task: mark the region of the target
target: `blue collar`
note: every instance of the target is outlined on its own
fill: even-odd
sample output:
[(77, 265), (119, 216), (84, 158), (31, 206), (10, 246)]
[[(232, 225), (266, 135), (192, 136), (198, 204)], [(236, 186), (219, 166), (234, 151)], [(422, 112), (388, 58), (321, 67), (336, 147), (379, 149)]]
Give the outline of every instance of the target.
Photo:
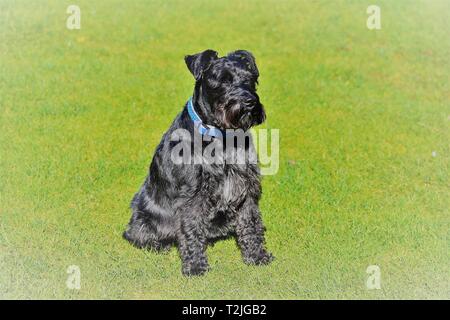
[(198, 128), (198, 132), (202, 135), (206, 135), (214, 137), (220, 137), (220, 139), (224, 135), (222, 130), (213, 126), (208, 125), (203, 123), (201, 119), (195, 110), (192, 102), (192, 98), (190, 98), (187, 103), (187, 108), (189, 115), (191, 119), (194, 123), (194, 128)]

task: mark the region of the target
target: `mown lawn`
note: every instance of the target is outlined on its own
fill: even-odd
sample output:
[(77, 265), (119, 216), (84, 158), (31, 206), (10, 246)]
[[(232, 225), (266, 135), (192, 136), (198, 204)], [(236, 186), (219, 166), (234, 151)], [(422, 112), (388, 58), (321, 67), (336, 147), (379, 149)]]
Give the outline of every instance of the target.
[[(0, 1), (0, 298), (122, 298), (145, 299), (202, 298), (219, 299), (238, 298), (325, 299), (450, 298), (449, 286), (450, 56), (450, 2), (446, 0), (400, 1), (170, 1)], [(129, 217), (129, 201), (145, 177), (154, 148), (193, 90), (193, 79), (184, 65), (183, 56), (211, 47), (223, 54), (236, 49), (249, 49), (256, 56), (261, 74), (259, 92), (269, 117), (264, 127), (280, 129), (280, 169), (276, 175), (264, 177), (261, 207), (267, 229), (267, 246), (278, 259), (269, 267), (250, 267), (243, 264), (234, 240), (222, 241), (207, 250), (212, 269), (204, 278), (181, 277), (181, 262), (175, 249), (164, 255), (137, 250), (120, 238)], [(371, 4), (381, 5), (382, 30), (371, 31), (366, 28), (366, 7)], [(66, 29), (66, 7), (74, 3), (81, 7), (81, 30)], [(381, 290), (366, 290), (366, 269), (370, 264), (381, 267)], [(69, 290), (66, 286), (68, 265), (81, 267), (81, 290)]]

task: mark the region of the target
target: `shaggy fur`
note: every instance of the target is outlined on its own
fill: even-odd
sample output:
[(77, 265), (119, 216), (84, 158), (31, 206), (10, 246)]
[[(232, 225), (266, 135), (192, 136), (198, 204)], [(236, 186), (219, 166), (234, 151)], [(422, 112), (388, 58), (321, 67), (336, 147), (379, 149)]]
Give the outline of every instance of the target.
[[(131, 202), (132, 216), (123, 237), (139, 248), (149, 248), (159, 251), (169, 249), (172, 245), (177, 244), (182, 261), (182, 274), (187, 275), (202, 275), (208, 270), (206, 251), (207, 245), (215, 241), (232, 235), (236, 237), (237, 243), (241, 250), (244, 262), (248, 264), (268, 264), (274, 257), (264, 249), (264, 230), (258, 205), (261, 194), (259, 169), (257, 165), (248, 161), (244, 164), (174, 164), (171, 158), (171, 151), (175, 144), (170, 138), (174, 130), (184, 128), (190, 132), (192, 142), (197, 132), (185, 106), (163, 137), (154, 155), (146, 180)], [(184, 57), (186, 64), (196, 80), (193, 98), (193, 105), (203, 122), (221, 129), (242, 129), (246, 131), (252, 126), (262, 123), (265, 119), (265, 113), (256, 91), (256, 85), (259, 74), (253, 55), (247, 51), (239, 50), (220, 58), (214, 50), (207, 50), (201, 53)], [(216, 138), (225, 146), (224, 138), (211, 137), (209, 142), (203, 141), (203, 149)], [(255, 151), (250, 137), (243, 147), (249, 151)], [(192, 148), (192, 156), (201, 156), (201, 151)]]

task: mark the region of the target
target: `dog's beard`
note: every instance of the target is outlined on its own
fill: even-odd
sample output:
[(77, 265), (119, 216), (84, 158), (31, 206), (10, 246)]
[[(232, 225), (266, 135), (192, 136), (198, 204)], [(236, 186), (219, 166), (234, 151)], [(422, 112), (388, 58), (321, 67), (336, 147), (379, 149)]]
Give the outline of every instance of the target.
[(241, 106), (244, 104), (238, 103), (233, 103), (229, 104), (222, 104), (218, 105), (215, 109), (215, 116), (219, 124), (222, 129), (241, 129), (245, 131), (249, 129), (253, 126), (258, 125), (264, 122), (266, 117), (263, 106), (259, 102), (251, 111)]

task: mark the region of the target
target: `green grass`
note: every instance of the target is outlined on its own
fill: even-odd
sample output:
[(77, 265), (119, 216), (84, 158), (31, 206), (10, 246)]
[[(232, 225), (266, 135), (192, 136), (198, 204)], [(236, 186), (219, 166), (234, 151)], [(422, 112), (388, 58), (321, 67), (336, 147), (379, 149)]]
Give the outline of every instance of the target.
[[(450, 61), (450, 1), (375, 1), (381, 6), (382, 30), (370, 31), (366, 28), (366, 1), (79, 1), (0, 1), (0, 298), (127, 298), (146, 299), (200, 298), (221, 299), (236, 298), (326, 299), (450, 298), (449, 283)], [(137, 250), (120, 238), (129, 217), (129, 201), (145, 177), (154, 148), (192, 91), (194, 81), (183, 63), (183, 55), (213, 47), (221, 54), (240, 48), (254, 52), (261, 72), (259, 92), (269, 117), (265, 128), (280, 128), (280, 169), (277, 175), (264, 177), (261, 207), (267, 229), (267, 245), (277, 258), (269, 267), (251, 267), (244, 265), (233, 240), (220, 242), (207, 250), (212, 269), (204, 278), (182, 278), (180, 260), (175, 249), (164, 255)], [(81, 7), (81, 30), (66, 29), (66, 6), (75, 3)], [(375, 264), (381, 268), (381, 290), (366, 290), (366, 267)], [(69, 264), (81, 267), (81, 290), (68, 290), (65, 283)]]

